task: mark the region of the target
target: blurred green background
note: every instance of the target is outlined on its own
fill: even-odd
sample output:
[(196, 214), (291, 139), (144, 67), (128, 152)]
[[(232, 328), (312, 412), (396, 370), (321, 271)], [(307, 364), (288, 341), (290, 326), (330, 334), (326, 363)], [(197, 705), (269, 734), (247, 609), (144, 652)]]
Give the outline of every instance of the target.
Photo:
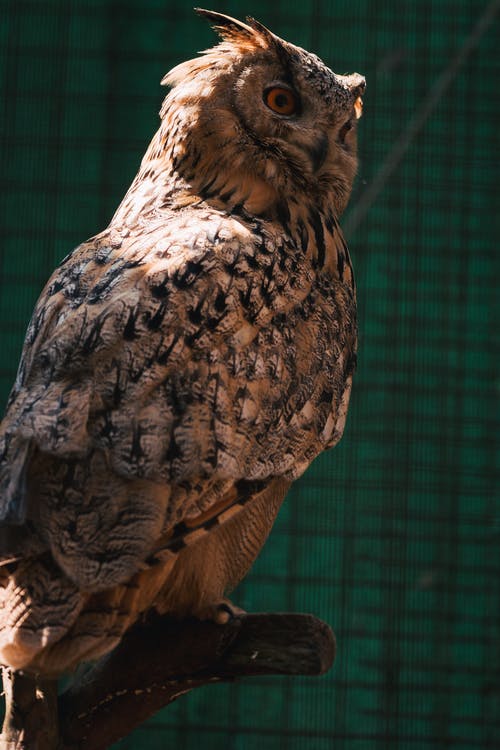
[[(499, 1), (393, 0), (213, 2), (210, 8), (238, 16), (252, 14), (281, 36), (316, 52), (339, 73), (357, 71), (366, 75), (365, 113), (360, 125), (360, 171), (345, 225), (357, 277), (360, 326), (359, 366), (346, 433), (339, 447), (319, 459), (291, 492), (268, 543), (234, 600), (251, 611), (311, 611), (333, 625), (338, 639), (338, 658), (327, 677), (303, 679), (267, 678), (234, 685), (205, 688), (179, 700), (118, 745), (119, 750), (163, 749), (296, 750), (474, 749), (500, 748), (500, 519), (498, 443), (499, 346), (499, 221)], [(28, 319), (36, 299), (51, 270), (73, 246), (105, 227), (131, 180), (157, 124), (163, 94), (158, 82), (169, 68), (215, 42), (209, 26), (192, 13), (192, 3), (173, 0), (0, 0), (1, 139), (0, 144), (0, 398), (3, 405), (13, 380)]]

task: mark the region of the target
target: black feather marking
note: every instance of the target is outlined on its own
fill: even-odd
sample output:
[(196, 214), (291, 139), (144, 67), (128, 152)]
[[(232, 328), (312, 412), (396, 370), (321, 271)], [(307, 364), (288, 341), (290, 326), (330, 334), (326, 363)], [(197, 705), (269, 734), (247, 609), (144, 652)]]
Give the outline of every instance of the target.
[(154, 297), (158, 299), (164, 299), (169, 295), (169, 290), (167, 286), (168, 282), (168, 278), (166, 277), (160, 284), (156, 284), (151, 286), (151, 292)]
[(345, 257), (343, 252), (339, 251), (337, 255), (337, 267), (338, 271), (339, 279), (343, 280), (343, 276), (345, 264)]
[(184, 540), (184, 536), (187, 534), (188, 530), (185, 524), (178, 524), (174, 530), (174, 537), (168, 541), (165, 547), (174, 553), (178, 553), (187, 546), (186, 542)]
[(203, 263), (190, 260), (186, 264), (184, 268), (177, 271), (173, 274), (172, 279), (173, 282), (178, 289), (186, 289), (194, 283), (203, 269)]
[(113, 252), (113, 248), (110, 246), (103, 246), (98, 249), (94, 258), (95, 263), (99, 265), (105, 265), (109, 260), (110, 256)]
[(186, 346), (191, 347), (195, 344), (198, 339), (203, 335), (203, 331), (202, 329), (198, 329), (196, 330), (190, 334), (185, 336), (185, 340)]
[(125, 388), (122, 387), (120, 383), (121, 373), (121, 369), (118, 363), (116, 363), (116, 378), (113, 390), (113, 404), (114, 408), (117, 408), (121, 402), (123, 396), (125, 392)]
[(141, 443), (141, 428), (137, 425), (133, 431), (133, 439), (131, 449), (131, 457), (136, 460), (137, 460), (144, 456), (144, 452)]
[(53, 282), (53, 284), (49, 287), (48, 292), (48, 296), (52, 296), (54, 295), (63, 289), (64, 285), (60, 280), (57, 280)]
[(104, 316), (97, 319), (92, 327), (90, 332), (84, 341), (81, 350), (83, 355), (88, 355), (92, 353), (95, 349), (101, 338), (101, 331), (105, 321), (105, 316)]
[(218, 191), (211, 191), (218, 177), (217, 173), (209, 182), (201, 186), (198, 192), (200, 196), (204, 200), (206, 200), (215, 194)]
[(244, 202), (241, 202), (236, 204), (230, 208), (230, 214), (242, 217), (247, 217), (248, 215), (244, 207)]
[(329, 213), (327, 213), (324, 218), (326, 228), (328, 233), (332, 236), (333, 236), (334, 230), (336, 228), (334, 223), (333, 220), (333, 216)]
[(260, 268), (260, 263), (257, 257), (253, 254), (249, 254), (245, 256), (245, 260), (248, 265), (251, 269), (256, 269)]
[(137, 309), (132, 309), (134, 310), (130, 310), (126, 325), (124, 329), (123, 334), (124, 339), (129, 341), (133, 340), (136, 336), (135, 326), (137, 318)]
[(99, 437), (106, 439), (111, 439), (116, 432), (116, 430), (113, 424), (110, 413), (104, 410), (103, 412), (96, 414), (96, 421), (102, 420), (103, 424), (99, 432)]
[(182, 452), (175, 440), (174, 436), (172, 435), (169, 446), (165, 454), (165, 459), (167, 463), (172, 463), (176, 459), (180, 458), (182, 456)]
[(206, 298), (202, 297), (196, 306), (189, 309), (188, 313), (189, 321), (195, 325), (200, 325), (203, 319), (202, 310)]
[(311, 160), (313, 171), (315, 174), (319, 170), (324, 163), (328, 152), (329, 143), (327, 134), (323, 132), (320, 132), (316, 140), (307, 150)]
[(297, 226), (299, 234), (301, 245), (302, 250), (305, 254), (307, 252), (309, 241), (309, 234), (307, 229), (302, 219), (299, 219)]
[(290, 231), (289, 230), (290, 216), (290, 212), (286, 201), (277, 201), (276, 209), (278, 220), (286, 232)]
[[(142, 260), (129, 261), (125, 262), (121, 260), (112, 265), (102, 278), (91, 290), (88, 296), (87, 301), (88, 304), (95, 304), (102, 300), (109, 292), (114, 282), (128, 270), (144, 265)], [(78, 289), (74, 291), (73, 296), (78, 293)]]
[(312, 226), (315, 238), (317, 250), (317, 261), (320, 268), (324, 265), (326, 254), (326, 249), (323, 226), (321, 217), (317, 211), (311, 211), (309, 214), (309, 219)]
[(320, 404), (322, 403), (331, 404), (333, 399), (333, 395), (331, 390), (323, 390), (319, 398), (319, 402)]
[(171, 343), (167, 348), (157, 355), (157, 360), (158, 364), (163, 365), (167, 364), (170, 355), (172, 351), (178, 340), (175, 336)]
[(227, 307), (226, 296), (225, 292), (221, 290), (217, 295), (214, 302), (214, 307), (216, 311), (220, 313), (225, 311)]
[(228, 202), (233, 197), (236, 192), (236, 188), (232, 188), (225, 192), (220, 194), (220, 199), (224, 202)]
[(164, 302), (162, 302), (152, 317), (148, 312), (147, 326), (150, 330), (154, 331), (159, 329), (163, 320), (166, 310), (166, 306)]

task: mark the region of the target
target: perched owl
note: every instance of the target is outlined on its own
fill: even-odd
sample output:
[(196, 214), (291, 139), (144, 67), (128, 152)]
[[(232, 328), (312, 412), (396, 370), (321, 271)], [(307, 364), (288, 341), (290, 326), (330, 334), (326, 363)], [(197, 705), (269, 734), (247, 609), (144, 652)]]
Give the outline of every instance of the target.
[(348, 201), (356, 169), (356, 129), (365, 82), (361, 75), (336, 76), (318, 57), (283, 40), (250, 17), (246, 24), (219, 13), (199, 10), (219, 31), (221, 42), (198, 57), (174, 68), (162, 81), (172, 88), (161, 109), (161, 126), (144, 156), (138, 174), (107, 229), (76, 248), (57, 268), (41, 294), (28, 329), (20, 366), (0, 432), (0, 663), (52, 677), (112, 649), (129, 626), (146, 610), (225, 621), (235, 610), (225, 596), (247, 572), (266, 539), (287, 490), (321, 451), (336, 444), (343, 432), (356, 356), (356, 308), (352, 267), (338, 221)]

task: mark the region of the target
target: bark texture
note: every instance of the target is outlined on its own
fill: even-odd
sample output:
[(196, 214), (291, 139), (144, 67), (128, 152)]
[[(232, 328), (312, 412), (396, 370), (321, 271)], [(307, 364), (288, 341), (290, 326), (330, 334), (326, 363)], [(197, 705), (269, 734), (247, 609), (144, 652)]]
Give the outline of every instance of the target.
[(76, 675), (70, 686), (55, 700), (55, 684), (39, 681), (34, 677), (4, 670), (4, 688), (6, 692), (6, 716), (0, 742), (0, 750), (105, 750), (161, 709), (182, 695), (202, 685), (256, 675), (321, 675), (332, 666), (335, 654), (335, 637), (329, 626), (311, 615), (286, 614), (251, 614), (222, 625), (195, 620), (177, 621), (163, 617), (156, 617), (134, 627), (123, 639), (116, 649), (92, 667)]

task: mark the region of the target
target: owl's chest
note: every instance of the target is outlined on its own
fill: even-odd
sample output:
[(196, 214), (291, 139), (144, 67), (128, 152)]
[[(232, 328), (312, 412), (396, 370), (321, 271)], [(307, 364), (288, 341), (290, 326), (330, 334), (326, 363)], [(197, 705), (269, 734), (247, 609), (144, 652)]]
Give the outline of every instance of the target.
[[(321, 279), (299, 303), (275, 314), (258, 332), (254, 338), (243, 346), (228, 347), (219, 366), (222, 370), (227, 404), (231, 404), (235, 434), (244, 441), (248, 439), (260, 446), (259, 459), (266, 471), (290, 472), (297, 463), (297, 455), (306, 455), (305, 464), (322, 449), (322, 434), (328, 421), (336, 417), (348, 379), (352, 372), (356, 346), (356, 320), (353, 290), (337, 281)], [(254, 455), (249, 450), (248, 454), (253, 461)], [(227, 408), (223, 420), (227, 421)]]
[(259, 309), (260, 324), (254, 337), (243, 345), (235, 345), (230, 341), (227, 350), (228, 369), (235, 378), (243, 377), (249, 383), (270, 381), (270, 386), (279, 387), (282, 393), (288, 383), (291, 389), (302, 381), (307, 380), (315, 383), (332, 378), (339, 368), (343, 368), (342, 353), (345, 349), (354, 350), (356, 346), (356, 307), (352, 288), (331, 279), (321, 279), (312, 284), (307, 295), (293, 303), (293, 299), (296, 289), (285, 286), (276, 293), (274, 311), (271, 306)]

